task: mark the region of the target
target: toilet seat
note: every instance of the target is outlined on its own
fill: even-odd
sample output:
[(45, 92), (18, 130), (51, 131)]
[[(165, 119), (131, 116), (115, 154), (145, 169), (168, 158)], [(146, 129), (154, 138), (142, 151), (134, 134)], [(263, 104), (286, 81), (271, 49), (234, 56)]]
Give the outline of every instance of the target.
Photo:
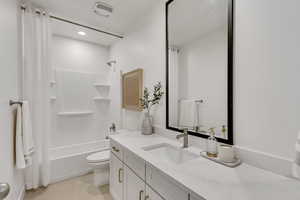
[(101, 152), (94, 153), (90, 155), (86, 158), (89, 164), (90, 163), (95, 163), (93, 164), (105, 162), (110, 160), (110, 151), (108, 150), (105, 151), (101, 151)]

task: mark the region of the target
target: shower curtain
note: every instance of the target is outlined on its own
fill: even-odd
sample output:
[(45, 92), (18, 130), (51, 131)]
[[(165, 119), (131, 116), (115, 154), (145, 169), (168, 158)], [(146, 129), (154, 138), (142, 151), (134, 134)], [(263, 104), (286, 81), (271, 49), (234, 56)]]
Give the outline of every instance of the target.
[(179, 88), (178, 84), (179, 80), (179, 59), (178, 57), (179, 51), (177, 48), (173, 47), (169, 47), (168, 53), (169, 55), (169, 77), (170, 75), (169, 83), (170, 87), (169, 88), (169, 106), (170, 104), (169, 113), (169, 125), (177, 127), (178, 125), (179, 120), (178, 115), (179, 117), (178, 111), (179, 103), (178, 105), (179, 97)]
[(50, 128), (50, 90), (49, 86), (50, 80), (50, 44), (51, 34), (49, 28), (49, 17), (47, 12), (39, 9), (39, 15), (36, 11), (38, 10), (28, 3), (25, 10), (22, 11), (21, 19), (22, 25), (22, 96), (23, 100), (27, 100), (29, 102), (32, 120), (32, 127), (35, 146), (35, 151), (32, 158), (32, 164), (25, 169), (25, 181), (26, 189), (35, 189), (41, 186), (46, 186), (49, 184), (50, 170), (50, 165), (48, 147)]

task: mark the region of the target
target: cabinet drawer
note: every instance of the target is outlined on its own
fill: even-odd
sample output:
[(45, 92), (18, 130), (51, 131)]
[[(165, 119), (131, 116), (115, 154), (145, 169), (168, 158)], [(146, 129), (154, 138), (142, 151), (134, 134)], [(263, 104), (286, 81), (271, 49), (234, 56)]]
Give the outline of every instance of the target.
[(147, 164), (146, 167), (146, 182), (157, 192), (166, 200), (188, 200), (188, 192), (182, 189), (182, 188), (178, 186), (165, 175), (156, 169), (151, 166)]
[(158, 194), (152, 190), (149, 186), (146, 186), (146, 193), (145, 200), (163, 200), (163, 198)]
[(145, 180), (145, 161), (137, 156), (133, 153), (127, 150), (124, 150), (124, 163), (136, 173), (141, 179)]
[(204, 198), (200, 197), (197, 195), (197, 196), (193, 194), (190, 194), (190, 200), (206, 200)]
[(125, 165), (124, 182), (124, 196), (123, 200), (144, 200), (145, 196), (145, 182), (141, 179), (130, 169), (126, 166)]
[(112, 140), (110, 142), (111, 146), (110, 144), (111, 147), (110, 148), (112, 153), (118, 157), (122, 162), (123, 160), (123, 149), (121, 145), (116, 142)]
[(113, 197), (114, 200), (123, 200), (123, 191), (124, 173), (124, 167), (122, 162), (113, 154), (111, 154), (110, 163), (110, 193)]

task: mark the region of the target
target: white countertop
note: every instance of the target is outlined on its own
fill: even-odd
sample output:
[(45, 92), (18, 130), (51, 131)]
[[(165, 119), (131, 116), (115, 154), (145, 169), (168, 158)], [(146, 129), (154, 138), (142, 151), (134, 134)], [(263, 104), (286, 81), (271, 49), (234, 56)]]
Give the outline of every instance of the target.
[(124, 133), (111, 136), (111, 139), (120, 144), (127, 149), (134, 153), (178, 183), (178, 185), (192, 192), (194, 195), (202, 197), (208, 200), (284, 200), (300, 200), (300, 181), (272, 173), (243, 163), (243, 164), (235, 168), (229, 168), (206, 159), (200, 156), (201, 149), (190, 147), (186, 150), (199, 154), (199, 158), (191, 160), (179, 165), (173, 165), (158, 159), (149, 152), (143, 150), (142, 147), (163, 143), (168, 143), (177, 146), (182, 145), (179, 142), (157, 135), (146, 136), (142, 135), (138, 132), (133, 132), (125, 131)]

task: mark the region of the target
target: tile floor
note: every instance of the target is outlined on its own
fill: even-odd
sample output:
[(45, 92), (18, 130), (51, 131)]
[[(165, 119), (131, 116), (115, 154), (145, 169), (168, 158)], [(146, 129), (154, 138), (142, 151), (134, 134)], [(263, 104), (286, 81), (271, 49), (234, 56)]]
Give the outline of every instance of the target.
[(34, 191), (28, 191), (25, 196), (25, 200), (113, 200), (109, 192), (109, 186), (107, 185), (96, 188), (93, 184), (93, 174), (88, 174), (83, 176), (82, 176), (50, 185), (46, 188), (42, 188)]

